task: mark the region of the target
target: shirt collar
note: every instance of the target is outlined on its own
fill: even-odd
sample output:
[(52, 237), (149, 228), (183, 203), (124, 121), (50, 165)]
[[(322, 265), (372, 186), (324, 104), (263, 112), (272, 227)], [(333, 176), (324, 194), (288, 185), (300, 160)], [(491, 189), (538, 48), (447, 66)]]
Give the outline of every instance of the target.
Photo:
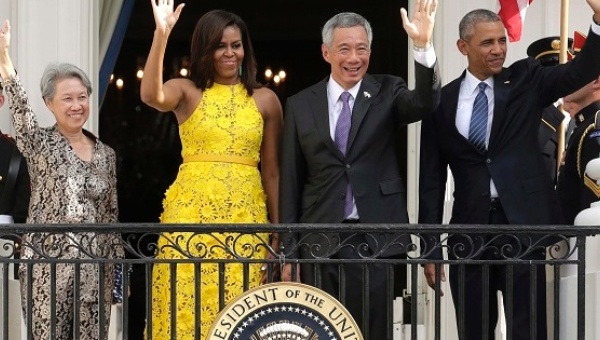
[[(478, 86), (481, 81), (481, 80), (477, 79), (467, 68), (464, 83), (464, 87), (465, 85), (468, 92), (466, 93), (476, 93)], [(489, 77), (482, 81), (484, 82), (488, 85), (492, 92), (494, 88), (493, 83), (494, 85), (493, 77)]]
[(341, 86), (330, 76), (327, 85), (327, 89), (331, 99), (333, 103), (338, 102), (340, 95), (344, 92), (349, 92), (352, 96), (353, 99), (356, 99), (359, 90), (362, 83), (362, 79), (354, 86), (350, 89), (346, 90)]
[(581, 110), (575, 116), (575, 121), (576, 125), (578, 125), (587, 120), (590, 118), (595, 119), (595, 117), (596, 113), (600, 111), (600, 101), (591, 104)]

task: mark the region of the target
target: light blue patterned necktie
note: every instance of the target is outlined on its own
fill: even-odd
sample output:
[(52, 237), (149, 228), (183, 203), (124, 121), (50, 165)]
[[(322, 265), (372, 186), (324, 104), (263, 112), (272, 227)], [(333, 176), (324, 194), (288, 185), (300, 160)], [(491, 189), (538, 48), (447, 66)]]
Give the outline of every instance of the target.
[(469, 140), (479, 151), (485, 152), (486, 148), (486, 142), (488, 119), (488, 99), (485, 92), (487, 85), (485, 82), (478, 83), (479, 91), (474, 101), (473, 109), (469, 129)]

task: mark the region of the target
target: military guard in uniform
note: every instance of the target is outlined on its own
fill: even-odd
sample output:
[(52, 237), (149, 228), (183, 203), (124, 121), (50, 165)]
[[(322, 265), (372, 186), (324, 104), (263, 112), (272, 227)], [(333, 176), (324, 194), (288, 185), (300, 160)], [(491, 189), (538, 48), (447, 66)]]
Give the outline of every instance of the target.
[[(590, 207), (590, 203), (600, 200), (600, 186), (592, 179), (585, 174), (586, 165), (590, 160), (600, 157), (600, 76), (594, 81), (572, 94), (564, 97), (564, 107), (571, 115), (576, 126), (569, 140), (564, 163), (560, 170), (557, 188), (560, 201), (564, 216), (567, 223), (574, 223), (575, 218), (580, 211)], [(577, 36), (574, 45), (579, 45)]]
[[(0, 223), (4, 222), (25, 223), (27, 216), (30, 197), (30, 180), (25, 159), (21, 154), (14, 142), (14, 140), (0, 131)], [(5, 99), (2, 93), (2, 87), (0, 84), (0, 108), (4, 103)]]
[[(557, 168), (559, 153), (559, 135), (562, 133), (565, 139), (568, 132), (561, 128), (561, 123), (566, 119), (565, 115), (558, 109), (556, 105), (550, 105), (544, 109), (538, 135), (539, 144), (543, 155), (545, 165), (549, 172), (554, 183), (556, 183), (557, 175)], [(546, 37), (531, 43), (527, 50), (527, 54), (535, 59), (539, 60), (542, 65), (547, 66), (559, 65), (560, 37)], [(569, 39), (568, 45), (571, 50), (573, 39)], [(568, 57), (570, 60), (573, 56), (572, 51), (568, 51)]]

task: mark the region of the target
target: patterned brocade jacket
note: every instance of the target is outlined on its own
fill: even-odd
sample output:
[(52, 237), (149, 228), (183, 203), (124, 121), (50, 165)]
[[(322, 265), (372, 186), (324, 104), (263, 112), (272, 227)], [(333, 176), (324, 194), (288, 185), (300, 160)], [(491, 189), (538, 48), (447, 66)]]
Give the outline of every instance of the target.
[[(71, 223), (76, 224), (100, 223), (105, 224), (116, 223), (118, 218), (116, 175), (116, 156), (113, 149), (104, 144), (91, 133), (84, 129), (84, 134), (96, 142), (90, 162), (85, 162), (78, 157), (66, 138), (59, 132), (56, 124), (50, 127), (40, 128), (25, 91), (17, 75), (13, 78), (4, 80), (3, 85), (10, 102), (17, 146), (26, 158), (31, 179), (31, 197), (27, 222), (31, 224)], [(123, 257), (123, 249), (116, 234), (87, 233), (45, 234), (24, 234), (22, 257), (32, 259), (44, 256), (63, 258), (85, 258), (92, 257), (115, 258)], [(41, 255), (25, 245), (29, 243), (45, 254)]]

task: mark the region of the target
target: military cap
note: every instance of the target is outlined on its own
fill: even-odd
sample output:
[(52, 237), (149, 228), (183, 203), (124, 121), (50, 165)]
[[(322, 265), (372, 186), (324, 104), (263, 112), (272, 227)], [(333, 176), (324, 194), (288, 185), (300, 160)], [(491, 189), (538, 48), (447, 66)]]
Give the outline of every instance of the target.
[[(560, 37), (556, 36), (550, 36), (552, 37), (547, 37), (537, 40), (530, 44), (527, 50), (527, 54), (535, 59), (539, 60), (542, 65), (547, 66), (559, 65), (560, 43)], [(573, 56), (572, 50), (573, 39), (568, 38), (568, 49), (567, 53), (569, 61)]]

